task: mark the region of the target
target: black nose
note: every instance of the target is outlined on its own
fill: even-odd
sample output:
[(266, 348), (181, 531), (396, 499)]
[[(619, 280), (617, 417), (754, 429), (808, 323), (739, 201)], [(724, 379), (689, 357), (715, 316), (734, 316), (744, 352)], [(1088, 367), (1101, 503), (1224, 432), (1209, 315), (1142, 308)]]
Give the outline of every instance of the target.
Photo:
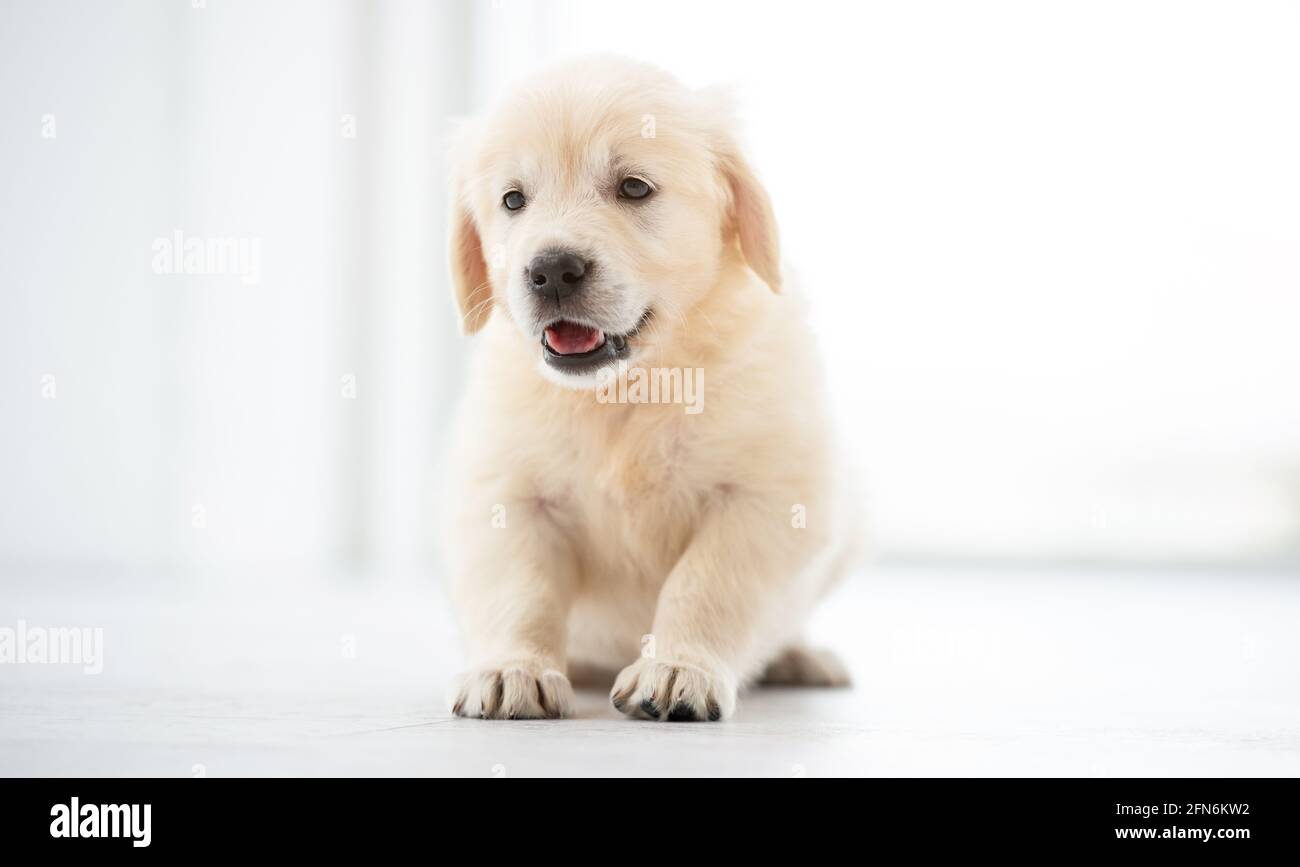
[(527, 276), (533, 291), (546, 297), (563, 298), (573, 294), (581, 287), (586, 271), (586, 263), (575, 254), (565, 251), (552, 251), (536, 256), (530, 263), (527, 270)]

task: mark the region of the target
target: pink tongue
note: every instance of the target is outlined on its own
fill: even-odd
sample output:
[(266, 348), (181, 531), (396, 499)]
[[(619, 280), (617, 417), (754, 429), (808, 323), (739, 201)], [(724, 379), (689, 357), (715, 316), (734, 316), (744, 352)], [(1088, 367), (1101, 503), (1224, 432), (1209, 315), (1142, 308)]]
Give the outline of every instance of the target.
[(604, 343), (604, 334), (598, 330), (582, 325), (566, 321), (560, 321), (548, 327), (545, 332), (546, 342), (555, 353), (562, 355), (572, 355), (590, 352)]

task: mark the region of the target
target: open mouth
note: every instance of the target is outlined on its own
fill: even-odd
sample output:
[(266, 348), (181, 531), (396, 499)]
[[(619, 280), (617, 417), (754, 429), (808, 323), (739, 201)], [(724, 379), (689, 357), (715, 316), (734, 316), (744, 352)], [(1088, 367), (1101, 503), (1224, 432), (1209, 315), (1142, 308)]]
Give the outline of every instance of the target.
[(587, 372), (610, 362), (626, 358), (629, 350), (629, 343), (649, 317), (648, 310), (631, 331), (621, 334), (609, 334), (589, 325), (568, 320), (557, 320), (544, 328), (541, 341), (545, 361), (554, 368), (575, 373)]

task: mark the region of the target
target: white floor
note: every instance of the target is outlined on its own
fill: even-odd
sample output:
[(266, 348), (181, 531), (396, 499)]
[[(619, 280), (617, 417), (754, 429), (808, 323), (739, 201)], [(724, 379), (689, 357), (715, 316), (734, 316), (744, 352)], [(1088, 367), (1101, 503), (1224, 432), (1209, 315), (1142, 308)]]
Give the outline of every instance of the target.
[(105, 672), (86, 676), (78, 666), (0, 665), (0, 775), (436, 775), (503, 776), (572, 775), (906, 776), (927, 775), (1212, 776), (1300, 775), (1300, 575), (993, 570), (886, 569), (870, 572), (829, 602), (815, 636), (847, 657), (858, 683), (852, 691), (759, 690), (743, 695), (736, 719), (719, 725), (628, 722), (610, 708), (603, 692), (582, 693), (576, 719), (551, 722), (485, 722), (449, 718), (444, 700), (460, 658), (438, 588), (388, 587), (366, 591), (285, 586), (270, 579), (211, 591), (74, 578), (6, 579), (0, 587), (0, 626), (102, 626)]

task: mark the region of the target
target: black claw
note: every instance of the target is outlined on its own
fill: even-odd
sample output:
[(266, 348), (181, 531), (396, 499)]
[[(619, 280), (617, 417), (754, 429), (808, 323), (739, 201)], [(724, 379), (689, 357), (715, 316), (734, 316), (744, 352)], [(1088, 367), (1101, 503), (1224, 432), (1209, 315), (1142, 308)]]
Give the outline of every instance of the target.
[(620, 698), (613, 698), (611, 701), (614, 708), (621, 713), (625, 712), (626, 708), (625, 702)]
[(689, 704), (683, 701), (678, 701), (671, 709), (668, 717), (669, 721), (695, 721), (697, 718), (693, 709)]
[(641, 710), (650, 716), (656, 719), (660, 717), (661, 713), (659, 709), (654, 703), (652, 699), (646, 699), (641, 702), (640, 707)]
[(711, 721), (718, 721), (721, 717), (721, 710), (717, 703), (713, 701), (709, 701), (707, 710), (708, 714), (708, 719)]

